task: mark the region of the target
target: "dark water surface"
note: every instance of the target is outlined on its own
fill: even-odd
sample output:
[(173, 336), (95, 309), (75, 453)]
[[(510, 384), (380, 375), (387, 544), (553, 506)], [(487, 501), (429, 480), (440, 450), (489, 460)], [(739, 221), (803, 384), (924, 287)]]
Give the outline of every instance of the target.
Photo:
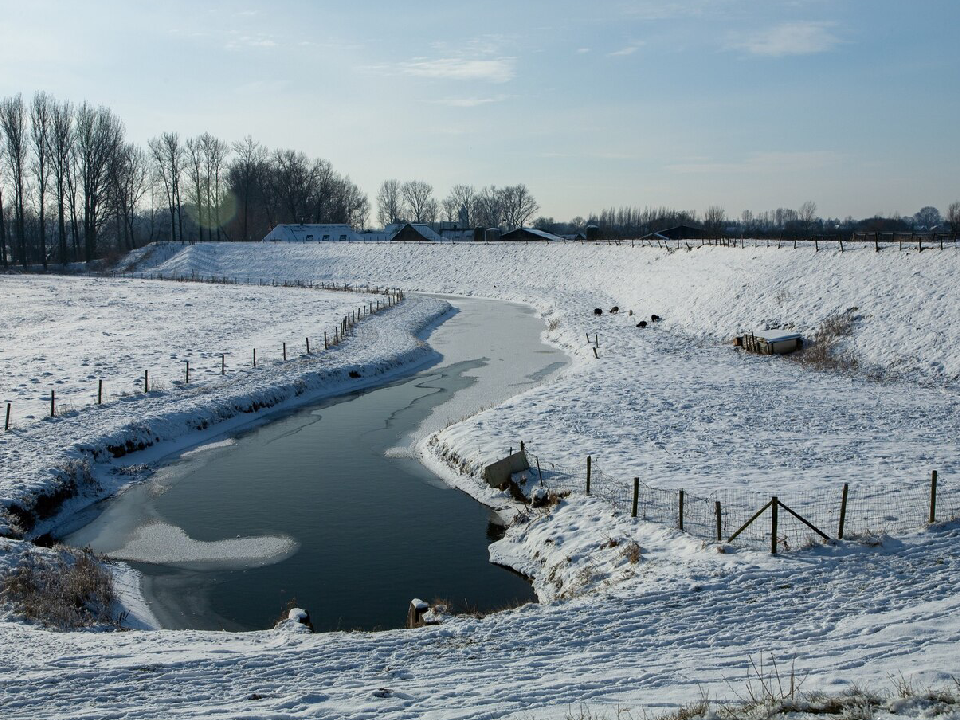
[[(488, 356), (448, 363), (383, 387), (323, 402), (263, 424), (211, 449), (190, 453), (157, 470), (149, 480), (106, 503), (95, 521), (66, 538), (70, 544), (86, 545), (128, 561), (144, 574), (144, 595), (162, 627), (243, 630), (271, 627), (289, 603), (309, 609), (316, 630), (401, 628), (410, 598), (446, 599), (461, 609), (489, 610), (535, 597), (528, 582), (507, 569), (490, 564), (487, 545), (501, 530), (491, 512), (463, 493), (446, 486), (416, 460), (395, 451), (439, 407), (483, 381)], [(529, 383), (559, 363), (555, 352), (545, 352), (537, 337), (542, 324), (526, 309), (506, 305), (529, 322), (536, 368), (523, 366), (520, 385)], [(471, 300), (461, 322), (477, 322), (469, 312)]]

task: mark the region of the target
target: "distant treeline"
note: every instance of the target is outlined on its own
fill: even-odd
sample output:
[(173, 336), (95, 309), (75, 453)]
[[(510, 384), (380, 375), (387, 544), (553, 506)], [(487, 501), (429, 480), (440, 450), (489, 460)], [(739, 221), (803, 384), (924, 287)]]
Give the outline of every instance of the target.
[[(359, 187), (324, 160), (290, 149), (270, 150), (248, 136), (233, 144), (207, 133), (187, 139), (174, 132), (161, 133), (142, 147), (128, 141), (122, 120), (107, 107), (61, 101), (41, 91), (26, 102), (21, 94), (0, 99), (0, 266), (88, 261), (155, 241), (260, 240), (278, 223), (343, 223), (363, 228), (371, 215), (371, 203)], [(456, 184), (442, 201), (433, 196), (433, 187), (422, 180), (400, 181), (384, 180), (377, 194), (376, 221), (383, 225), (406, 221), (456, 226), (512, 229), (529, 224), (554, 233), (578, 234), (593, 224), (603, 237), (637, 237), (681, 224), (699, 225), (708, 235), (802, 235), (886, 231), (960, 231), (960, 202), (952, 203), (944, 219), (934, 207), (925, 207), (912, 217), (870, 218), (863, 220), (818, 218), (814, 202), (804, 202), (798, 210), (783, 209), (755, 214), (747, 210), (737, 219), (729, 219), (722, 207), (712, 206), (702, 213), (661, 207), (620, 207), (563, 222), (547, 217), (533, 219), (540, 206), (525, 185), (476, 187)]]
[(798, 210), (786, 208), (756, 213), (745, 211), (737, 218), (728, 218), (722, 206), (711, 206), (701, 215), (694, 210), (678, 210), (666, 207), (631, 207), (609, 208), (585, 218), (578, 217), (569, 222), (557, 221), (549, 217), (538, 217), (534, 224), (540, 229), (559, 234), (576, 233), (591, 225), (597, 227), (599, 236), (607, 238), (636, 238), (681, 225), (688, 225), (701, 228), (708, 237), (740, 236), (759, 237), (809, 237), (817, 235), (834, 235), (849, 236), (856, 232), (917, 232), (960, 233), (960, 201), (952, 203), (944, 217), (935, 207), (927, 206), (911, 216), (895, 215), (891, 217), (875, 216), (858, 220), (849, 216), (843, 219), (817, 217), (815, 202), (809, 201), (802, 204)]

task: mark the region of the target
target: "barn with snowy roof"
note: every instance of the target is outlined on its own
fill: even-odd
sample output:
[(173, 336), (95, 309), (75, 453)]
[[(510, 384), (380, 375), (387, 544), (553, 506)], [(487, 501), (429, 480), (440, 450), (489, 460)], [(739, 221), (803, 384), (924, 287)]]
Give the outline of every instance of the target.
[(346, 224), (281, 224), (274, 227), (264, 238), (264, 242), (312, 242), (335, 241), (354, 241), (360, 238), (352, 227)]
[(522, 227), (502, 235), (500, 239), (506, 241), (563, 241), (561, 237), (536, 228)]
[(429, 225), (418, 223), (405, 223), (396, 230), (390, 239), (391, 241), (404, 242), (439, 242), (443, 240)]

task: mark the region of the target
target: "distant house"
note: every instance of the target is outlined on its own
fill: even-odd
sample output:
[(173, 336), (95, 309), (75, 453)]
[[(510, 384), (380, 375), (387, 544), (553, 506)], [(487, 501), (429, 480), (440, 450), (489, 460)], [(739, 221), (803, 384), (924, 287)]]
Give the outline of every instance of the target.
[(702, 239), (706, 237), (705, 231), (701, 228), (688, 225), (679, 225), (674, 227), (658, 231), (644, 236), (644, 239), (682, 240), (697, 239)]
[(359, 239), (358, 234), (348, 224), (282, 224), (274, 227), (264, 238), (263, 242), (312, 242), (335, 241), (354, 241)]
[(414, 223), (406, 223), (399, 227), (390, 238), (391, 241), (406, 242), (439, 242), (443, 239), (426, 224)]
[(534, 228), (522, 227), (502, 235), (500, 239), (506, 241), (561, 241), (564, 239), (559, 236)]

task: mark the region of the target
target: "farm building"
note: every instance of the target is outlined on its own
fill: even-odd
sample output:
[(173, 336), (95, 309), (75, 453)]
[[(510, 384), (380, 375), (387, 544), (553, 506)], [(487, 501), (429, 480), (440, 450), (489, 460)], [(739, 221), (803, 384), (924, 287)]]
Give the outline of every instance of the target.
[(390, 238), (391, 241), (397, 241), (408, 242), (412, 241), (419, 242), (439, 242), (443, 239), (426, 224), (414, 223), (406, 223), (399, 227)]
[(503, 234), (500, 239), (507, 241), (562, 241), (562, 237), (534, 228), (528, 228), (519, 228), (510, 232)]
[(264, 238), (263, 242), (311, 242), (334, 241), (354, 241), (358, 239), (358, 234), (348, 224), (282, 224), (274, 227)]
[(767, 330), (742, 335), (736, 338), (734, 344), (750, 352), (769, 355), (774, 354), (786, 354), (802, 348), (803, 344), (802, 335), (782, 330)]

